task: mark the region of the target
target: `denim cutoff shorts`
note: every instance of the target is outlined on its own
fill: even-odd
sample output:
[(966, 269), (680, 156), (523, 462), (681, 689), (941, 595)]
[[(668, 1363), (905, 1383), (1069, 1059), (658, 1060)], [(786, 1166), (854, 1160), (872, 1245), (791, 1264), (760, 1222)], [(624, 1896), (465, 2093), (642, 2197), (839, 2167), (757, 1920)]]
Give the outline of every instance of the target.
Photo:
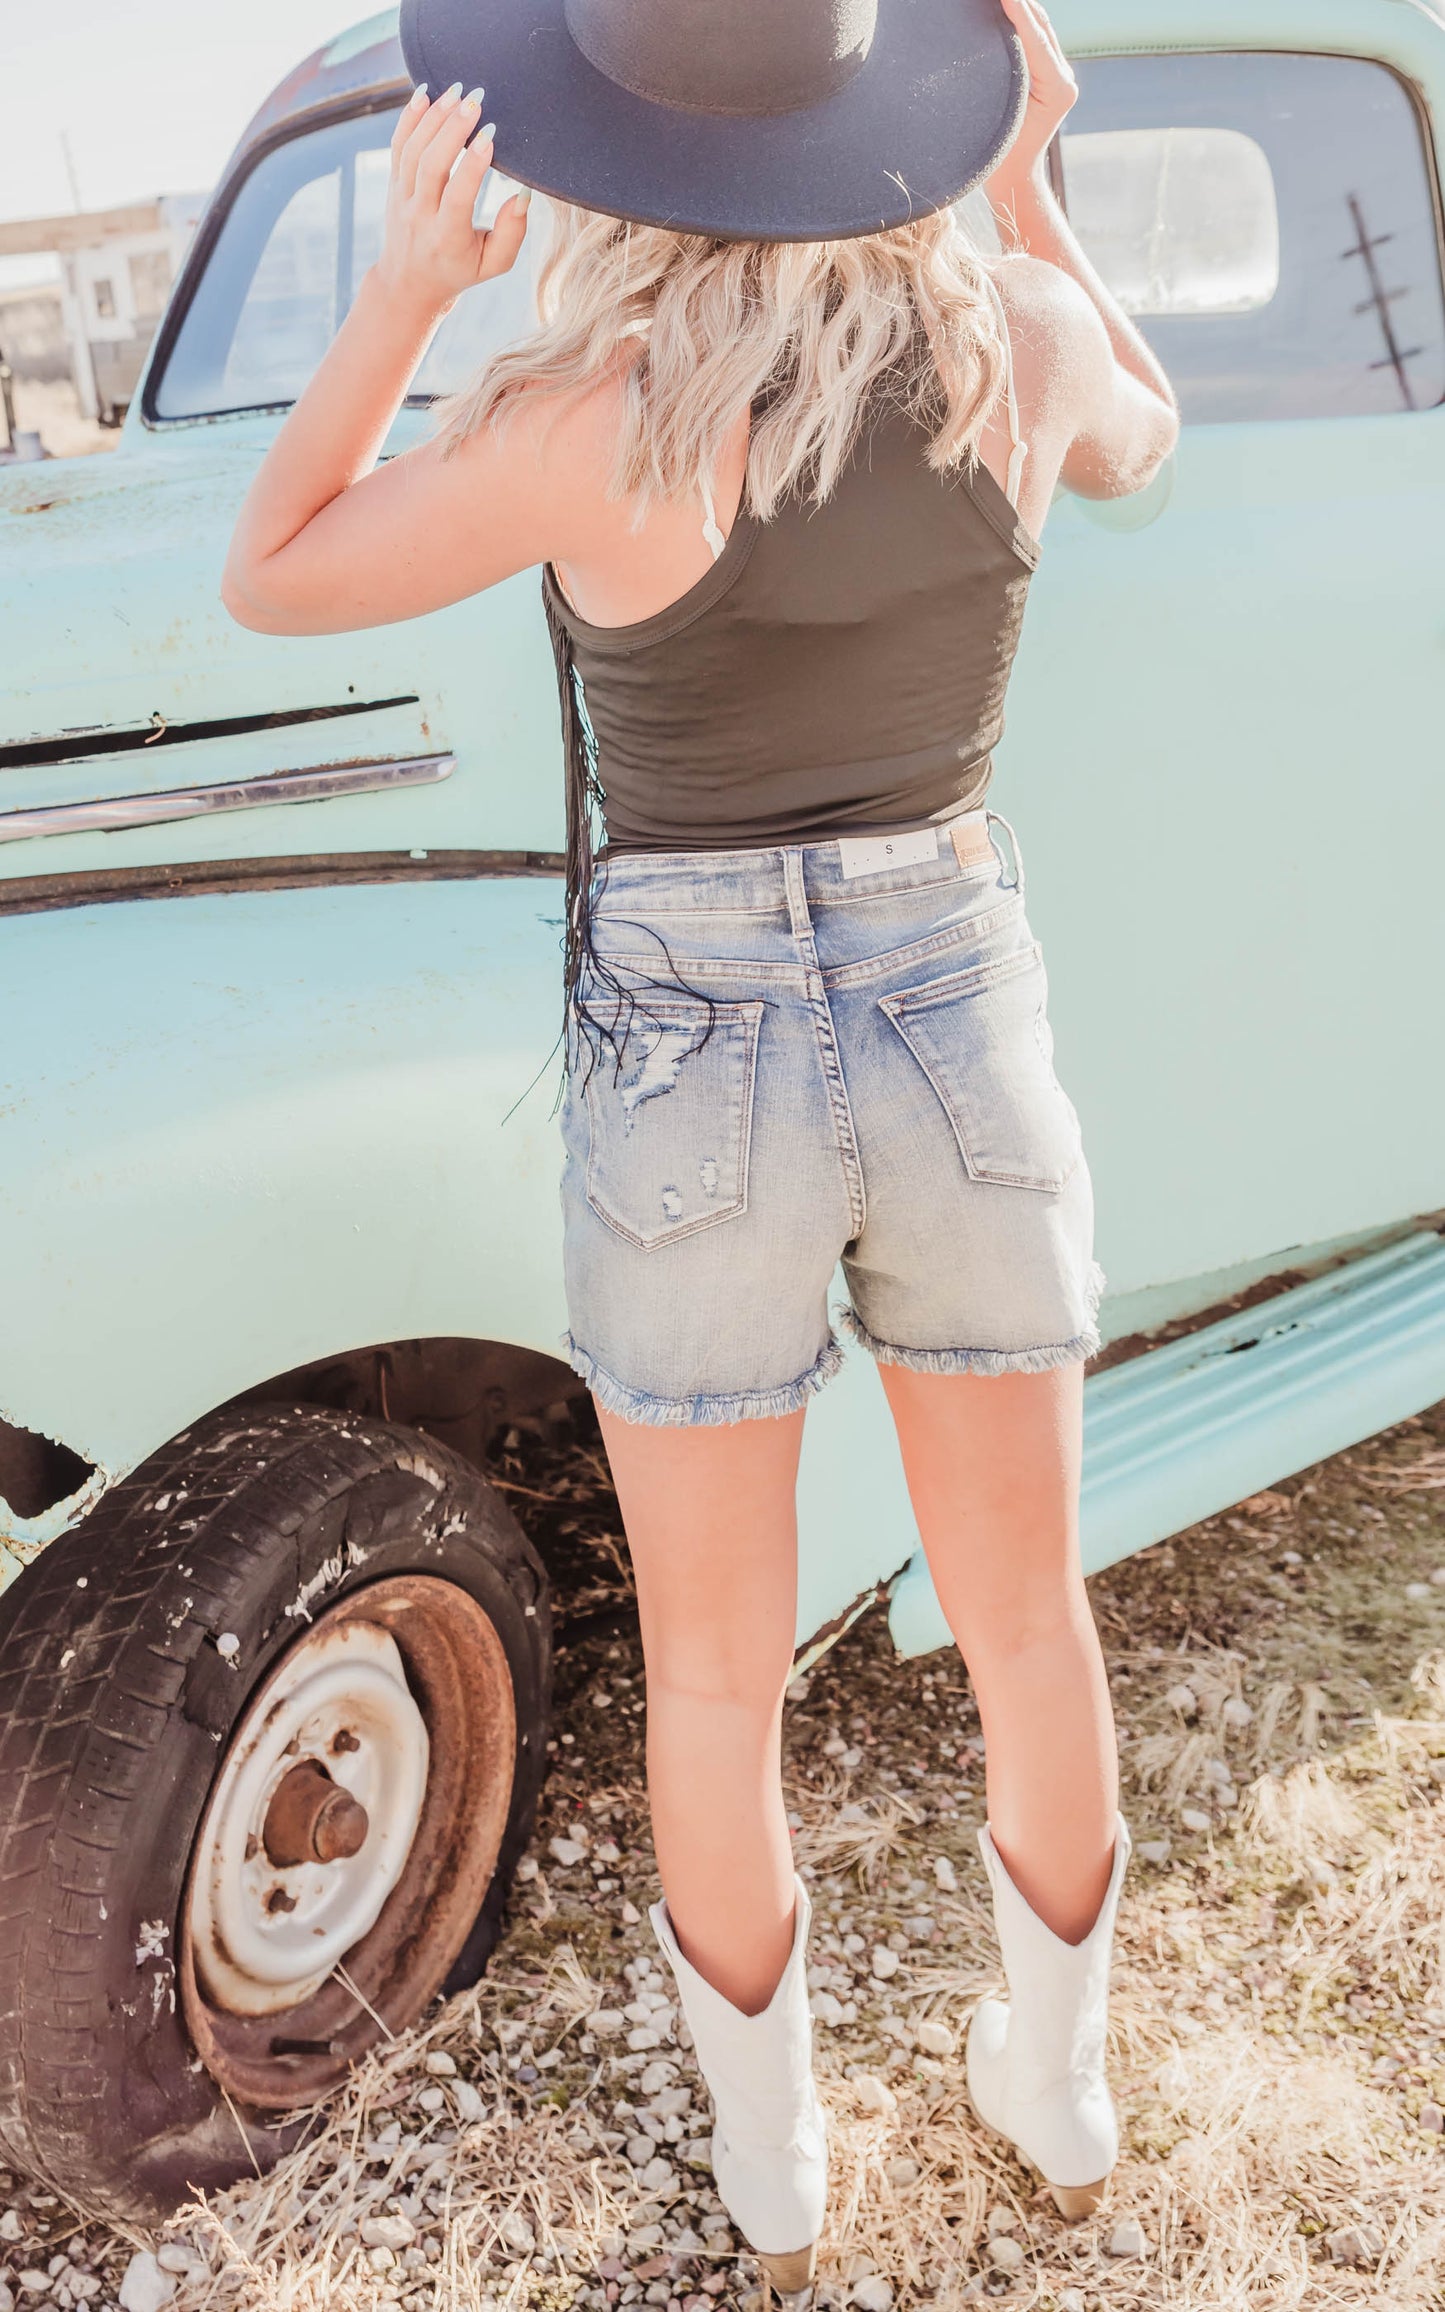
[[(616, 855), (596, 871), (591, 928), (601, 976), (584, 974), (568, 1037), (562, 1193), (570, 1360), (608, 1412), (658, 1425), (718, 1424), (791, 1413), (834, 1374), (843, 1359), (827, 1302), (840, 1263), (848, 1297), (836, 1320), (879, 1361), (939, 1374), (1050, 1370), (1093, 1354), (1102, 1277), (1092, 1259), (1092, 1192), (1076, 1115), (1055, 1074), (1042, 955), (1026, 921), (1021, 858), (1007, 821), (977, 810), (929, 834), (896, 839), (903, 863), (888, 865), (886, 847), (834, 840), (770, 849)], [(615, 1023), (613, 1045), (596, 1037), (596, 1023)]]

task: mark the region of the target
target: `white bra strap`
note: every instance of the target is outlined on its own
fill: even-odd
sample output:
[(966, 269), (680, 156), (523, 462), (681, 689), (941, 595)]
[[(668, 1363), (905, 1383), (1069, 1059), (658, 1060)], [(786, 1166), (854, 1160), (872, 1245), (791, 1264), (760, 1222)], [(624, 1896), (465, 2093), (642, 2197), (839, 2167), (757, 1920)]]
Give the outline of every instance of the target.
[(1007, 409), (1011, 448), (1006, 489), (1010, 503), (1017, 509), (1024, 464), (1029, 452), (1029, 445), (1022, 439), (1012, 345), (1003, 301), (991, 274), (986, 271), (985, 276), (997, 312), (1005, 361)]
[(726, 544), (726, 540), (717, 522), (714, 500), (710, 482), (704, 479), (701, 488), (705, 517), (703, 535), (715, 561), (721, 556)]

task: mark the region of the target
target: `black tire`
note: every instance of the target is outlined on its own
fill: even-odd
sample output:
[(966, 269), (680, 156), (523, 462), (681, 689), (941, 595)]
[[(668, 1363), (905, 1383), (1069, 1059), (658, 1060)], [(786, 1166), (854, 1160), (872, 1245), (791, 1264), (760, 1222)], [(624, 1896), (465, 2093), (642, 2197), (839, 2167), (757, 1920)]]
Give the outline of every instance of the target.
[[(499, 1933), (511, 1873), (529, 1837), (545, 1761), (550, 1685), (550, 1635), (545, 1573), (515, 1521), (475, 1469), (414, 1431), (303, 1407), (266, 1405), (208, 1416), (118, 1485), (75, 1530), (53, 1544), (0, 1600), (0, 2150), (96, 2214), (154, 2220), (195, 2188), (223, 2186), (280, 2154), (296, 2128), (274, 2114), (309, 2098), (295, 2093), (229, 2099), (198, 2057), (179, 1968), (189, 1858), (229, 1741), (251, 1697), (303, 1631), (330, 1614), (366, 1618), (365, 1591), (378, 1584), (425, 1589), (485, 1624), (516, 1714), (511, 1790), (494, 1801), (488, 1878), (465, 1886), (466, 1913), (409, 2014), (415, 1982), (376, 1991), (391, 2029), (406, 2026), (442, 1983), (455, 1990), (479, 1976)], [(343, 2068), (380, 2032), (358, 2014), (334, 2046)], [(445, 1728), (429, 1721), (428, 1789), (446, 1750)]]

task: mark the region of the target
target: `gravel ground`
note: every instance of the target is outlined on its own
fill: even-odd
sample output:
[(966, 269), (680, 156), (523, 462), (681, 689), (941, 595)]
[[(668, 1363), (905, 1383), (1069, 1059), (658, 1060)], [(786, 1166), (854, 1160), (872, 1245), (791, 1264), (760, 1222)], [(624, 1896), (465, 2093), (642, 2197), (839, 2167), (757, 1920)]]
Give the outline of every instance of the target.
[[(982, 1744), (966, 1678), (951, 1654), (900, 1664), (873, 1614), (794, 1686), (787, 1724), (789, 1800), (799, 1862), (816, 1897), (812, 1982), (835, 2171), (821, 2301), (869, 2312), (998, 2298), (1060, 2312), (1440, 2306), (1445, 2258), (1445, 1406), (1094, 1580), (1124, 1744), (1125, 1803), (1138, 1843), (1120, 1924), (1113, 2058), (1126, 2150), (1101, 2216), (1072, 2228), (966, 2106), (958, 2051), (972, 2000), (998, 1978), (974, 1834), (983, 1816)], [(513, 1437), (495, 1470), (565, 1589), (554, 1769), (504, 1940), (485, 1983), (370, 2059), (281, 2170), (181, 2214), (162, 2243), (123, 2239), (84, 2222), (53, 2196), (0, 2177), (0, 2308), (298, 2312), (645, 2305), (758, 2310), (757, 2276), (710, 2191), (706, 2116), (674, 2001), (640, 1914), (656, 1892), (642, 1787), (642, 1669), (616, 1510), (594, 1432), (558, 1450)]]

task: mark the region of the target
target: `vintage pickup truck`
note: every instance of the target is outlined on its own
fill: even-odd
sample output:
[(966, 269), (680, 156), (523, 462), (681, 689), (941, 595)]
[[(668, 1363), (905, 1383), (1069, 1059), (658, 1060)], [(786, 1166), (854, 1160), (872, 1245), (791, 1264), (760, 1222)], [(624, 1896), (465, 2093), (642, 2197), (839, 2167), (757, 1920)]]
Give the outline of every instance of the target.
[[(388, 133), (406, 87), (390, 15), (301, 64), (248, 129), (205, 217), (114, 455), (0, 474), (0, 2153), (96, 2207), (141, 2216), (265, 2157), (360, 2049), (483, 1966), (533, 1808), (547, 1740), (548, 1598), (543, 1574), (483, 1469), (489, 1437), (567, 1396), (556, 1196), (561, 803), (555, 694), (534, 576), (426, 620), (356, 636), (274, 641), (234, 627), (217, 599), (221, 557), (239, 495), (377, 247)], [(1413, 0), (1057, 0), (1084, 93), (1058, 153), (1058, 181), (1083, 235), (1176, 378), (1187, 425), (1172, 469), (1136, 500), (1055, 508), (997, 789), (1027, 848), (1032, 911), (1054, 966), (1056, 1035), (1097, 1173), (1111, 1355), (1089, 1383), (1084, 1549), (1098, 1567), (1445, 1395), (1445, 1073), (1440, 1066), (1445, 606), (1445, 336), (1440, 187), (1445, 19)], [(874, 1375), (856, 1359), (809, 1416), (798, 1642), (805, 1658), (878, 1599), (904, 1653), (946, 1642)], [(464, 300), (433, 349), (393, 447), (427, 425), (426, 402), (528, 321), (532, 288), (522, 274)]]

